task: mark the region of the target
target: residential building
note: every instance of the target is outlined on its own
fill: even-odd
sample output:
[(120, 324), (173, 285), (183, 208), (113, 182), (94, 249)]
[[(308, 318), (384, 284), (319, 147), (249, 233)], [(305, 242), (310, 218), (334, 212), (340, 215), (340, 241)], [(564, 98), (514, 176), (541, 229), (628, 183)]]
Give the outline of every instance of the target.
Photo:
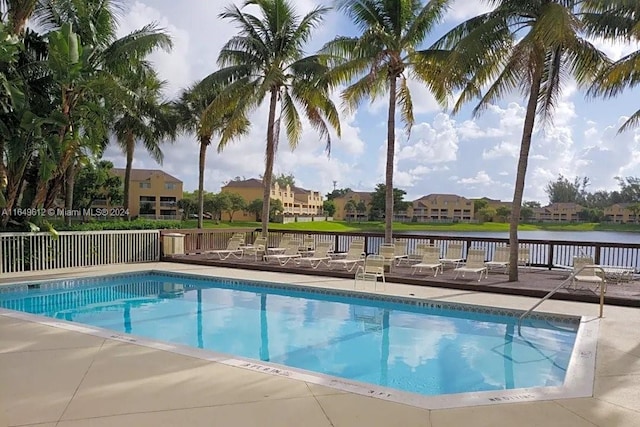
[(461, 196), (450, 194), (429, 194), (413, 201), (412, 204), (412, 218), (417, 222), (443, 222), (466, 221), (471, 221), (474, 216), (474, 205), (472, 200)]
[[(138, 217), (152, 219), (180, 219), (180, 215), (177, 202), (181, 200), (183, 195), (183, 185), (182, 181), (171, 175), (161, 170), (141, 169), (132, 169), (130, 176), (129, 201), (128, 200), (130, 218)], [(125, 169), (117, 168), (113, 168), (111, 172), (120, 177), (124, 183)], [(106, 200), (95, 200), (93, 206), (96, 207), (106, 207)]]
[(617, 203), (604, 209), (605, 221), (616, 223), (638, 223), (639, 218), (639, 214), (638, 209), (635, 208), (639, 206), (637, 203)]
[[(304, 189), (296, 186), (290, 187), (289, 185), (282, 187), (276, 182), (274, 182), (271, 191), (271, 199), (281, 200), (284, 209), (283, 214), (286, 216), (298, 215), (303, 216), (313, 216), (322, 214), (323, 204), (323, 196), (317, 191)], [(229, 181), (226, 185), (221, 188), (221, 192), (232, 193), (237, 193), (244, 199), (247, 204), (257, 199), (263, 200), (263, 185), (262, 180), (253, 178), (253, 179)], [(256, 216), (252, 213), (244, 212), (234, 213), (234, 220), (245, 221), (254, 221)], [(222, 220), (229, 220), (228, 213), (223, 213)]]
[[(333, 199), (336, 209), (334, 216), (334, 220), (342, 221), (349, 220), (365, 220), (368, 218), (372, 196), (372, 192), (366, 192), (350, 191), (342, 196)], [(365, 208), (358, 211), (358, 206)]]
[(580, 219), (579, 213), (583, 210), (583, 207), (575, 203), (569, 202), (561, 202), (559, 203), (553, 203), (544, 207), (534, 209), (534, 217), (536, 221), (543, 222), (566, 222), (579, 221)]
[(293, 189), (294, 198), (293, 207), (293, 215), (308, 215), (312, 216), (321, 215), (323, 211), (323, 196), (317, 191), (309, 190), (294, 186)]

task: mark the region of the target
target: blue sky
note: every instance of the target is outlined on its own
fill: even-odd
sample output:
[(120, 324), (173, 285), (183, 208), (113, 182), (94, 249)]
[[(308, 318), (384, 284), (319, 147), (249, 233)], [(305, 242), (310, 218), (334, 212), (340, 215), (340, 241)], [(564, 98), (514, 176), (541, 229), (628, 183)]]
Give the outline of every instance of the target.
[[(517, 92), (492, 106), (476, 119), (470, 115), (472, 104), (455, 116), (439, 106), (424, 87), (411, 83), (416, 121), (410, 139), (402, 132), (402, 124), (398, 123), (395, 186), (407, 191), (406, 201), (432, 193), (453, 193), (468, 197), (488, 197), (511, 201), (524, 114), (524, 100)], [(640, 176), (640, 129), (617, 135), (617, 129), (626, 117), (638, 109), (639, 91), (629, 91), (614, 100), (585, 100), (584, 93), (569, 81), (552, 123), (534, 134), (524, 196), (525, 200), (548, 201), (543, 187), (561, 173), (567, 177), (588, 176), (591, 180), (590, 191), (618, 188), (614, 176)], [(386, 99), (382, 98), (372, 103), (365, 102), (355, 114), (342, 114), (342, 138), (334, 136), (331, 157), (325, 156), (323, 143), (310, 127), (305, 127), (303, 140), (294, 152), (290, 151), (283, 135), (275, 166), (275, 173), (293, 173), (299, 186), (327, 193), (333, 188), (333, 181), (337, 181), (337, 187), (369, 191), (384, 180), (386, 132)], [(171, 97), (182, 88), (214, 71), (219, 48), (237, 31), (230, 23), (218, 20), (217, 16), (230, 1), (224, 0), (202, 1), (145, 0), (131, 3), (121, 22), (121, 32), (126, 33), (155, 20), (174, 37), (174, 50), (170, 53), (154, 53), (151, 57), (162, 77), (168, 81), (167, 96)], [(251, 178), (263, 173), (267, 110), (265, 104), (251, 115), (252, 129), (249, 135), (229, 146), (220, 155), (213, 148), (208, 151), (205, 190), (217, 192), (224, 182), (237, 176)], [(163, 166), (158, 165), (138, 146), (133, 167), (144, 168), (161, 168), (183, 180), (185, 191), (197, 188), (198, 145), (192, 136), (186, 135), (164, 148), (165, 160)], [(313, 51), (337, 35), (356, 34), (355, 29), (343, 15), (332, 11), (310, 42), (309, 51)], [(483, 2), (458, 0), (453, 5), (445, 20), (433, 33), (434, 39), (452, 26), (487, 9)], [(596, 40), (596, 44), (614, 59), (637, 49), (637, 45), (614, 45)], [(124, 167), (124, 156), (112, 145), (104, 155), (119, 167)], [(308, 11), (316, 4), (332, 5), (330, 1), (295, 0), (300, 13)], [(339, 93), (334, 98), (339, 103)]]

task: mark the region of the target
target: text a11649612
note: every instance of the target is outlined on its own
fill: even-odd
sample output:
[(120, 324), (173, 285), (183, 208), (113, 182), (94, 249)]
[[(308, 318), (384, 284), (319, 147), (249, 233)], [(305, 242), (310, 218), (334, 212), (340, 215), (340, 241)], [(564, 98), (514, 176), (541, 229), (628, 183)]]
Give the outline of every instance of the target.
[(25, 217), (34, 217), (38, 216), (45, 217), (81, 217), (85, 218), (92, 217), (123, 217), (128, 216), (128, 209), (120, 208), (91, 208), (75, 209), (53, 208), (17, 208), (9, 209), (3, 208), (1, 211), (2, 216)]

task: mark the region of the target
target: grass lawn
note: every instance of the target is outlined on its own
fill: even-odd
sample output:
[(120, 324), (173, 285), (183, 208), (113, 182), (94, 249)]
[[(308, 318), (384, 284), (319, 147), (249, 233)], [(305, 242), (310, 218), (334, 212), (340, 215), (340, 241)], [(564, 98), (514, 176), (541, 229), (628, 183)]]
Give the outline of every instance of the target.
[[(384, 222), (352, 222), (334, 221), (332, 222), (302, 222), (285, 224), (271, 223), (269, 227), (273, 230), (322, 231), (333, 232), (384, 232)], [(394, 223), (393, 227), (394, 231), (444, 231), (507, 232), (509, 228), (508, 223), (485, 223), (481, 224), (459, 223)], [(553, 231), (640, 231), (640, 224), (606, 224), (592, 223), (562, 224), (541, 223), (537, 224), (521, 224), (518, 230), (527, 231), (544, 230)], [(205, 220), (204, 228), (260, 228), (262, 223), (254, 222), (222, 222), (218, 224), (212, 221)], [(192, 220), (182, 222), (182, 228), (196, 228), (197, 222)]]

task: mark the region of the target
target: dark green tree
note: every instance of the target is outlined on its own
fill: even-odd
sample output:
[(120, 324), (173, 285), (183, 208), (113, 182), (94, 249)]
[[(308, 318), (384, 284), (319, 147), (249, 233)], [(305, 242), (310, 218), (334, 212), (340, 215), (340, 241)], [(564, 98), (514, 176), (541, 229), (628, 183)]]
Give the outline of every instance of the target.
[[(386, 213), (386, 184), (378, 184), (372, 194), (372, 198), (370, 204), (370, 213), (369, 215), (371, 220), (382, 220)], [(394, 212), (401, 211), (407, 209), (407, 203), (403, 199), (406, 194), (404, 190), (393, 188), (393, 198)]]
[(81, 210), (90, 208), (94, 201), (98, 199), (102, 199), (106, 200), (107, 204), (113, 206), (123, 202), (123, 184), (121, 178), (112, 173), (113, 164), (108, 161), (100, 161), (96, 164), (89, 162), (82, 167), (78, 173), (74, 188), (73, 209), (79, 209)]
[(336, 210), (336, 206), (333, 200), (325, 200), (323, 203), (323, 211), (324, 215), (328, 217), (332, 217), (335, 214)]
[(242, 211), (246, 209), (247, 205), (246, 201), (244, 199), (240, 194), (236, 193), (221, 193), (223, 194), (227, 194), (228, 200), (229, 202), (225, 210), (229, 216), (230, 223), (233, 222), (233, 217), (236, 212)]
[(586, 204), (587, 194), (587, 188), (589, 184), (589, 177), (575, 177), (573, 181), (571, 181), (562, 175), (559, 175), (556, 181), (550, 182), (546, 186), (545, 191), (549, 198), (550, 203), (577, 203), (582, 205)]
[(333, 200), (333, 199), (341, 197), (348, 193), (352, 191), (349, 187), (344, 189), (336, 189), (331, 192), (326, 194), (325, 198), (328, 200)]

